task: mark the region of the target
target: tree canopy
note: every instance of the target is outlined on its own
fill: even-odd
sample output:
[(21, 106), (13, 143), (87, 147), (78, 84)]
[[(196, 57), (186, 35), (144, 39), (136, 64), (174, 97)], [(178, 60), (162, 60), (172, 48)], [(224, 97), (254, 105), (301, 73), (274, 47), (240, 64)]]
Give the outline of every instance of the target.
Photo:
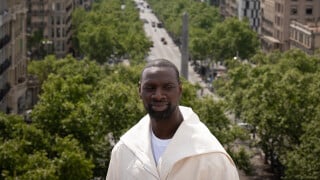
[[(315, 179), (319, 178), (319, 163), (315, 162), (318, 158), (317, 151), (320, 145), (312, 143), (319, 140), (318, 131), (315, 127), (319, 124), (319, 87), (319, 81), (318, 81), (320, 70), (319, 63), (319, 59), (314, 56), (310, 56), (299, 50), (291, 50), (284, 53), (275, 52), (267, 55), (262, 53), (256, 55), (251, 61), (257, 64), (243, 63), (238, 61), (230, 60), (227, 78), (218, 80), (219, 87), (218, 91), (227, 101), (230, 109), (236, 113), (240, 119), (253, 125), (259, 138), (259, 144), (265, 154), (267, 159), (278, 173), (288, 179)], [(314, 164), (310, 166), (311, 159), (314, 159)]]
[(138, 11), (135, 9), (135, 5), (133, 1), (126, 1), (123, 5), (121, 1), (113, 0), (105, 0), (98, 3), (95, 3), (91, 11), (87, 12), (82, 9), (78, 9), (74, 12), (72, 17), (75, 31), (75, 37), (73, 41), (76, 48), (79, 48), (80, 52), (101, 64), (112, 61), (117, 61), (126, 58), (130, 59), (133, 63), (136, 61), (141, 61), (148, 51), (152, 44), (145, 35), (143, 29), (143, 23), (139, 19)]

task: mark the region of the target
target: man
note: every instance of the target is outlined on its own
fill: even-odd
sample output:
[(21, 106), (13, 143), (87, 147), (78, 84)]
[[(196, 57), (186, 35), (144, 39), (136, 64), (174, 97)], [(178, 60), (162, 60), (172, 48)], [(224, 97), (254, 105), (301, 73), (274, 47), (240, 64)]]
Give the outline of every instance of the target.
[(193, 112), (191, 108), (179, 106), (179, 101), (182, 94), (182, 87), (177, 68), (169, 61), (161, 59), (152, 61), (143, 69), (139, 85), (139, 93), (148, 114), (139, 121), (136, 125), (123, 135), (113, 149), (106, 180), (130, 180), (134, 179), (145, 180), (205, 180), (209, 179), (222, 180), (230, 180), (239, 179), (237, 170), (232, 160), (218, 141), (210, 132), (206, 126), (200, 121), (197, 115)]

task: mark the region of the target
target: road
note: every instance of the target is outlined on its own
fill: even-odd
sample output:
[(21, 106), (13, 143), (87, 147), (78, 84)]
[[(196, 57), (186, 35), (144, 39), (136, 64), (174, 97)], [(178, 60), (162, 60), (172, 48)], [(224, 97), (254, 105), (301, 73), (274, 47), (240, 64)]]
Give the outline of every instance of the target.
[[(169, 60), (175, 64), (178, 68), (180, 72), (181, 66), (181, 54), (179, 49), (174, 43), (165, 29), (161, 27), (157, 27), (157, 24), (160, 23), (160, 22), (157, 17), (153, 14), (151, 9), (147, 7), (146, 2), (140, 0), (140, 1), (137, 2), (144, 2), (140, 4), (139, 3), (140, 13), (140, 19), (141, 19), (145, 22), (144, 25), (144, 29), (146, 34), (153, 42), (154, 47), (150, 49), (149, 55), (147, 58), (148, 61), (151, 60), (162, 58)], [(163, 37), (166, 42), (166, 44), (162, 41), (161, 40)], [(155, 26), (153, 27), (152, 25), (154, 22)]]
[[(175, 64), (181, 73), (181, 53), (179, 47), (174, 43), (172, 39), (169, 35), (165, 28), (161, 27), (157, 27), (157, 23), (160, 23), (159, 19), (155, 15), (146, 2), (142, 0), (135, 0), (136, 4), (138, 4), (140, 18), (144, 23), (144, 29), (147, 36), (153, 42), (153, 46), (150, 50), (149, 54), (146, 60), (149, 61), (161, 58), (166, 59), (170, 61)], [(188, 81), (194, 84), (199, 83), (203, 90), (198, 94), (205, 95), (211, 95), (217, 100), (219, 99), (207, 88), (207, 84), (203, 82), (200, 76), (193, 69), (190, 63), (188, 65)], [(166, 44), (165, 45), (161, 39), (161, 38), (165, 38)], [(153, 28), (153, 21), (156, 24)]]

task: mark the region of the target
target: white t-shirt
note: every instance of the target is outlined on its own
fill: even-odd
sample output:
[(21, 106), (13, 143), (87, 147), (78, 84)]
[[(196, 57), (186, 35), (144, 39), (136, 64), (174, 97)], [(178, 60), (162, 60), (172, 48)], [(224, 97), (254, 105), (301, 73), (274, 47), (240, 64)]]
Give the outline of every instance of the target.
[(153, 154), (156, 164), (158, 164), (159, 159), (162, 155), (165, 150), (171, 139), (160, 139), (154, 135), (155, 134), (151, 131), (152, 136), (151, 137), (151, 142), (152, 146)]

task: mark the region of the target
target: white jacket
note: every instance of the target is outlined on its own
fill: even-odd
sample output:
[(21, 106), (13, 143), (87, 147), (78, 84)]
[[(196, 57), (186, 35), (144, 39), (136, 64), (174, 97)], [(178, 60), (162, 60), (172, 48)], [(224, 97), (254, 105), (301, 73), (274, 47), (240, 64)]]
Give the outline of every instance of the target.
[(191, 108), (180, 106), (184, 119), (171, 140), (162, 156), (159, 160), (158, 167), (156, 164), (152, 152), (151, 140), (150, 119), (148, 115), (144, 117), (133, 127), (121, 137), (119, 142), (115, 146), (112, 151), (111, 158), (106, 180), (132, 180), (136, 179), (141, 180), (205, 180), (209, 179), (216, 180), (238, 180), (239, 178), (237, 170), (232, 160), (218, 141), (210, 132), (206, 126), (200, 121), (197, 115), (193, 112)]

